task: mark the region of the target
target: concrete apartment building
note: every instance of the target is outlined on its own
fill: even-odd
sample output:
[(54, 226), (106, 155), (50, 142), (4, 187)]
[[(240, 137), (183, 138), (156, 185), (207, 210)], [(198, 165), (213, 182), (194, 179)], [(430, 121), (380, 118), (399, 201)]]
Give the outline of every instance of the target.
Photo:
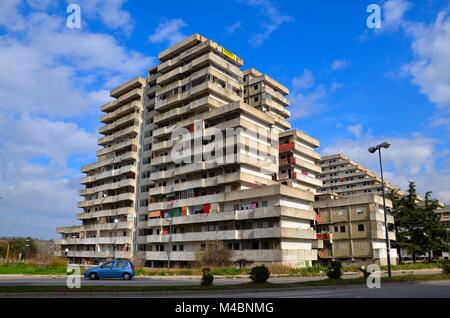
[[(383, 200), (382, 196), (377, 194), (369, 194), (355, 195), (342, 197), (336, 194), (318, 194), (313, 205), (319, 217), (317, 222), (319, 223), (316, 227), (318, 239), (324, 241), (318, 253), (319, 257), (322, 261), (332, 260), (339, 260), (343, 263), (349, 265), (359, 265), (370, 264), (375, 262), (382, 265), (387, 265), (387, 254), (385, 234)], [(395, 233), (393, 228), (394, 220), (392, 216), (388, 215), (387, 223), (388, 221), (389, 240), (395, 240)], [(397, 258), (397, 250), (391, 249), (391, 260), (392, 264), (396, 264)], [(391, 201), (387, 200), (386, 204), (388, 208), (392, 207)]]
[(132, 258), (133, 240), (137, 201), (138, 172), (143, 111), (142, 101), (145, 79), (138, 77), (122, 85), (111, 91), (111, 96), (115, 99), (102, 106), (103, 115), (100, 120), (104, 125), (100, 127), (99, 133), (103, 135), (97, 142), (102, 148), (96, 152), (97, 162), (82, 167), (81, 171), (87, 175), (79, 181), (85, 187), (78, 193), (84, 199), (77, 204), (83, 210), (75, 216), (83, 223), (78, 226), (64, 227), (56, 229), (63, 237), (54, 243), (61, 247), (57, 254), (67, 256), (73, 263), (90, 262), (111, 258)]
[[(75, 263), (98, 262), (112, 257), (136, 260), (149, 266), (188, 265), (196, 260), (196, 252), (203, 250), (212, 242), (233, 250), (233, 261), (246, 264), (265, 263), (281, 263), (294, 266), (307, 266), (317, 259), (317, 252), (313, 247), (317, 236), (311, 225), (316, 217), (312, 205), (316, 188), (322, 183), (314, 177), (321, 171), (315, 163), (321, 157), (313, 150), (319, 145), (317, 141), (303, 133), (290, 131), (287, 95), (289, 90), (269, 77), (253, 69), (241, 71), (243, 60), (216, 43), (196, 33), (159, 54), (159, 64), (149, 71), (147, 79), (137, 78), (111, 91), (111, 96), (116, 99), (101, 108), (106, 113), (101, 119), (106, 125), (99, 129), (104, 136), (98, 141), (104, 148), (97, 152), (98, 161), (81, 169), (87, 175), (80, 181), (86, 187), (79, 193), (85, 198), (77, 205), (84, 211), (76, 215), (83, 225), (57, 229), (63, 235), (59, 242), (61, 255), (66, 255)], [(299, 177), (288, 183), (280, 173), (278, 144), (281, 136), (295, 139), (293, 148), (283, 146), (283, 156), (291, 155), (292, 173), (299, 171)]]
[(446, 259), (450, 259), (450, 205), (442, 205), (444, 206), (436, 211), (440, 216), (440, 219), (442, 223), (446, 226), (447, 230), (447, 235), (446, 239), (447, 243), (447, 250), (442, 252), (442, 257)]
[[(318, 191), (318, 193), (336, 193), (342, 196), (350, 196), (364, 194), (382, 194), (381, 185), (382, 185), (380, 177), (372, 171), (361, 165), (353, 161), (341, 154), (334, 154), (336, 155), (323, 156), (319, 163), (322, 170), (322, 172), (318, 177), (323, 181), (323, 186)], [(393, 190), (398, 190), (400, 195), (404, 195), (405, 193), (397, 187), (384, 179), (386, 191)]]

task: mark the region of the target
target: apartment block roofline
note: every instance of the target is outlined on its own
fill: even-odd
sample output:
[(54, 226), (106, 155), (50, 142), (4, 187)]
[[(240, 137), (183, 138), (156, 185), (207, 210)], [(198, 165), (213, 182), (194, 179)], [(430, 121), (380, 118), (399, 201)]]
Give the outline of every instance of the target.
[(219, 51), (223, 54), (230, 58), (232, 57), (235, 64), (242, 66), (244, 63), (243, 59), (230, 52), (225, 48), (217, 43), (209, 39), (198, 33), (195, 33), (176, 44), (159, 53), (158, 58), (160, 62), (164, 62), (175, 57), (181, 53), (187, 50), (201, 42), (205, 43), (209, 43), (211, 46)]
[(111, 90), (110, 92), (110, 96), (114, 98), (116, 98), (122, 95), (127, 92), (146, 84), (146, 79), (140, 76), (138, 76)]
[(256, 77), (261, 77), (263, 81), (264, 81), (268, 83), (277, 89), (281, 91), (284, 95), (288, 95), (289, 93), (289, 89), (277, 81), (267, 75), (262, 73), (254, 68), (250, 68), (243, 71), (243, 76), (251, 74), (255, 76)]
[(296, 129), (290, 129), (290, 130), (283, 132), (282, 131), (279, 135), (280, 138), (293, 135), (314, 147), (320, 147), (320, 141), (308, 135), (304, 132), (300, 130)]
[[(375, 172), (360, 164), (350, 159), (346, 156), (340, 153), (336, 154), (334, 154), (330, 155), (322, 156), (321, 161), (325, 161), (329, 160), (338, 159), (346, 160), (357, 169), (358, 169), (362, 172), (366, 173), (369, 176), (373, 178), (377, 181), (381, 183), (381, 177), (378, 176)], [(405, 195), (405, 192), (399, 187), (393, 184), (386, 180), (384, 180), (385, 185), (389, 188), (394, 188), (398, 190), (400, 194), (401, 195)], [(418, 200), (422, 200), (422, 197), (418, 196)]]
[[(358, 195), (339, 197), (341, 198), (326, 200), (318, 200), (313, 203), (314, 208), (337, 207), (342, 206), (346, 206), (357, 205), (366, 202), (373, 202), (378, 203), (381, 205), (383, 204), (383, 200), (382, 195), (378, 194), (358, 194)], [(386, 203), (386, 207), (392, 207), (392, 202), (387, 198)]]

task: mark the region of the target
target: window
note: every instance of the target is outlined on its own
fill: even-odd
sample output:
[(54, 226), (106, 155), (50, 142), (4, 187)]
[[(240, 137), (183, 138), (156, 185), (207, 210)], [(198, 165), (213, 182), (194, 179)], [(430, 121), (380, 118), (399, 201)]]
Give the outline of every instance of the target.
[(338, 226), (334, 226), (334, 232), (339, 232)]
[(257, 90), (258, 89), (258, 85), (254, 85), (254, 89)]
[(173, 245), (172, 247), (172, 251), (177, 251), (177, 245)]
[(101, 265), (103, 266), (100, 267), (105, 268), (112, 268), (114, 263), (113, 261), (109, 261), (111, 262), (107, 262)]
[(184, 245), (179, 245), (178, 248), (179, 251), (184, 251)]
[(127, 261), (117, 261), (115, 267), (116, 268), (125, 268), (127, 264)]
[(357, 208), (356, 211), (357, 214), (363, 214), (364, 210), (363, 212), (363, 208)]
[(262, 207), (267, 207), (268, 205), (268, 201), (262, 201), (261, 204)]
[(364, 224), (358, 224), (358, 230), (359, 232), (363, 232), (365, 229), (365, 228)]
[(346, 227), (344, 226), (340, 226), (340, 232), (345, 233), (346, 231)]

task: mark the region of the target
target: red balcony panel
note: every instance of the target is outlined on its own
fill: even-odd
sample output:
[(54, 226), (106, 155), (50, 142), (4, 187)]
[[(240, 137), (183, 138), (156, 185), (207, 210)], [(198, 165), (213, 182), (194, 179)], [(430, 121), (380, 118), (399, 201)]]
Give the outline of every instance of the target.
[(295, 145), (294, 144), (293, 142), (285, 144), (280, 144), (279, 147), (279, 152), (286, 152), (293, 149)]

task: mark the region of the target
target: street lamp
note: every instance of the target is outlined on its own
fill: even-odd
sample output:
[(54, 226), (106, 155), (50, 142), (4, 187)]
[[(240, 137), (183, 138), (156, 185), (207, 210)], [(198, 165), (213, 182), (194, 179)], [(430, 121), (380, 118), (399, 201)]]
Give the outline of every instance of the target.
[[(113, 259), (117, 258), (116, 257), (116, 243), (117, 233), (118, 232), (114, 231), (114, 236), (113, 253)], [(119, 220), (120, 219), (115, 218), (114, 221), (114, 229), (116, 230), (118, 226)]]
[(368, 149), (369, 153), (374, 153), (378, 150), (380, 167), (382, 186), (383, 205), (384, 213), (385, 236), (386, 241), (387, 255), (388, 272), (388, 276), (390, 279), (392, 275), (391, 273), (390, 250), (390, 243), (388, 230), (387, 217), (387, 213), (385, 197), (385, 190), (383, 172), (382, 162), (381, 155), (381, 148), (389, 149), (388, 148), (392, 145), (388, 142), (384, 142), (380, 144), (369, 148)]

